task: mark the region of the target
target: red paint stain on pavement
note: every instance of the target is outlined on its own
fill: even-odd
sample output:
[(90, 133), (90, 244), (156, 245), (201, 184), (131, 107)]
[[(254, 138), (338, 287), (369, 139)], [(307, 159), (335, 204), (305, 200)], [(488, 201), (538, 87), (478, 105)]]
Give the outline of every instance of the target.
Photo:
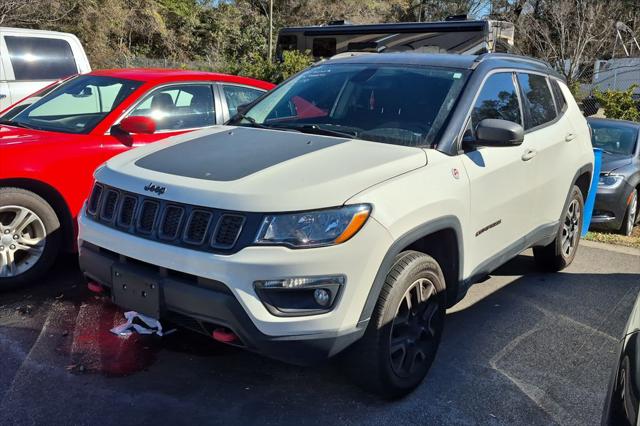
[(121, 310), (104, 299), (97, 298), (81, 305), (77, 318), (72, 343), (70, 348), (72, 363), (68, 369), (77, 372), (86, 372), (99, 373), (108, 376), (126, 376), (147, 369), (155, 360), (159, 345), (155, 336), (142, 336), (135, 333), (128, 336), (118, 336), (110, 332), (113, 327), (121, 324), (126, 321)]

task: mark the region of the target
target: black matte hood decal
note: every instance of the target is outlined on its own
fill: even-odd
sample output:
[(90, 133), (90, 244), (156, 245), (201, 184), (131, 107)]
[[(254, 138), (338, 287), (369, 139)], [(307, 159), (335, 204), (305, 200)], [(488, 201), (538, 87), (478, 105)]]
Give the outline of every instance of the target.
[(200, 137), (159, 150), (136, 161), (135, 165), (149, 170), (186, 177), (216, 181), (231, 181), (241, 179), (247, 176), (288, 160), (350, 141), (346, 139), (305, 134), (297, 132), (281, 131), (238, 127), (231, 130)]

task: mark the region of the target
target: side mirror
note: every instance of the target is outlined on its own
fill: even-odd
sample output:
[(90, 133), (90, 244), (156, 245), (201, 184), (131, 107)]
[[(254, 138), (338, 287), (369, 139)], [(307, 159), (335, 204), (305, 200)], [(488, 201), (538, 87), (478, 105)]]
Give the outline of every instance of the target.
[(120, 130), (130, 134), (151, 134), (155, 133), (156, 129), (156, 123), (152, 118), (144, 116), (131, 116), (123, 119), (118, 126)]
[(478, 123), (475, 130), (476, 136), (474, 144), (486, 146), (517, 146), (522, 144), (524, 140), (524, 130), (521, 125), (513, 122), (500, 119), (484, 119)]

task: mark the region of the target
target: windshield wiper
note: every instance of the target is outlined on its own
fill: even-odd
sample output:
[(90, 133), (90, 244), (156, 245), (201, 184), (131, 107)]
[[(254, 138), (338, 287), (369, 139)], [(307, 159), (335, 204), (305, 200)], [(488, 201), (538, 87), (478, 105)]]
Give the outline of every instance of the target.
[(23, 128), (28, 129), (34, 129), (34, 128), (21, 122), (10, 120), (0, 120), (0, 125), (6, 125)]
[(237, 112), (235, 116), (230, 120), (228, 124), (232, 125), (235, 124), (240, 124), (239, 121), (244, 119), (245, 120), (249, 122), (249, 123), (252, 127), (261, 128), (271, 128), (271, 127), (257, 122), (253, 117), (248, 116), (241, 112)]
[(303, 124), (301, 125), (292, 125), (282, 126), (288, 129), (293, 129), (305, 133), (315, 134), (328, 136), (341, 137), (352, 139), (357, 136), (357, 132), (352, 133), (341, 131), (328, 129), (320, 126), (316, 124)]

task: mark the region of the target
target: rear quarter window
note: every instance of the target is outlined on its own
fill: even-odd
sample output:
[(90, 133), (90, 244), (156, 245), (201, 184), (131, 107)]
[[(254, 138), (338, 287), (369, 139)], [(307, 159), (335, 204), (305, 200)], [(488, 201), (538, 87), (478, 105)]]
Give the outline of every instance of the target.
[(564, 112), (567, 108), (567, 102), (557, 80), (551, 79), (550, 81), (558, 113)]
[(14, 74), (15, 80), (54, 80), (72, 75), (78, 72), (72, 49), (66, 40), (53, 38), (37, 37), (4, 36)]

